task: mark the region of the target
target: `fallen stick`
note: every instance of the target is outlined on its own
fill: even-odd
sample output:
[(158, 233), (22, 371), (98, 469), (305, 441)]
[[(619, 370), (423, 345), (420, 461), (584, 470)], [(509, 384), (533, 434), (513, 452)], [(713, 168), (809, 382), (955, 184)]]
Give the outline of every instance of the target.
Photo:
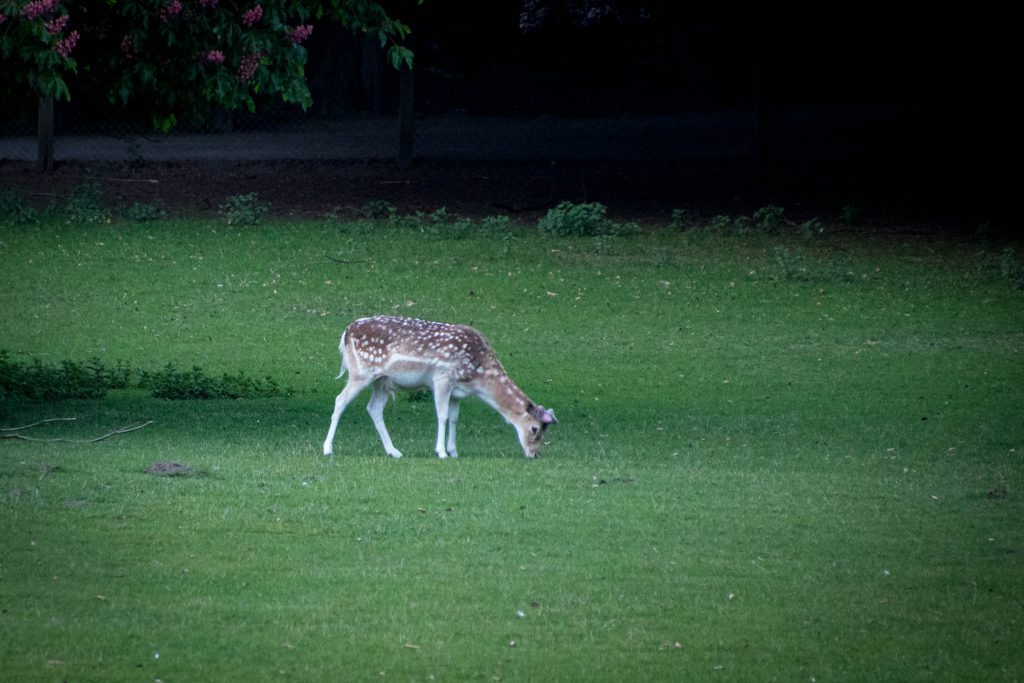
[[(15, 439), (39, 443), (61, 443), (84, 444), (95, 443), (117, 435), (124, 434), (139, 430), (153, 423), (153, 419), (146, 421), (140, 421), (123, 427), (117, 428), (107, 433), (100, 436), (85, 440), (61, 438), (48, 439), (31, 437), (22, 434), (14, 433), (10, 433), (0, 434), (0, 438), (5, 439)], [(52, 418), (47, 420), (43, 420), (34, 424), (18, 428), (8, 428), (3, 431), (16, 431), (47, 422), (62, 420), (72, 420), (76, 418)]]
[(73, 421), (77, 419), (76, 417), (58, 417), (56, 418), (48, 418), (27, 425), (15, 427), (4, 428), (0, 428), (0, 432), (8, 432), (19, 431), (31, 428), (41, 424), (59, 421)]

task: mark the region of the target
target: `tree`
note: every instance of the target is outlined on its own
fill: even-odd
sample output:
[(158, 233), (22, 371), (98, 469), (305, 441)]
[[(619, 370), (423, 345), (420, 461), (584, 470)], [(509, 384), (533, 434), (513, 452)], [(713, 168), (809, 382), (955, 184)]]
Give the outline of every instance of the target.
[(200, 119), (215, 104), (230, 109), (244, 107), (254, 111), (256, 94), (273, 95), (308, 108), (311, 100), (304, 73), (306, 53), (302, 45), (313, 30), (313, 21), (324, 17), (338, 20), (349, 30), (376, 36), (387, 49), (392, 66), (411, 65), (413, 53), (401, 43), (411, 29), (389, 15), (380, 3), (369, 0), (88, 0), (77, 2), (54, 0), (0, 1), (0, 51), (4, 64), (1, 92), (8, 97), (38, 96), (70, 100), (76, 78), (107, 91), (111, 103), (143, 105), (157, 128), (167, 131), (180, 120)]

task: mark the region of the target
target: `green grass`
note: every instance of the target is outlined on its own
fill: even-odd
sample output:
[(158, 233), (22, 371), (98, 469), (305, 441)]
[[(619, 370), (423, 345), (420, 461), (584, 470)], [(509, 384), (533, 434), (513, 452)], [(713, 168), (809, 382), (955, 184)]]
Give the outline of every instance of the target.
[[(1000, 249), (960, 240), (827, 235), (809, 243), (785, 235), (736, 237), (670, 232), (607, 238), (554, 238), (526, 230), (501, 241), (461, 234), (457, 240), (364, 224), (270, 222), (245, 229), (205, 221), (75, 226), (53, 222), (0, 228), (0, 347), (20, 361), (100, 360), (154, 371), (166, 365), (272, 378), (294, 392), (289, 398), (166, 402), (138, 390), (111, 392), (105, 399), (0, 404), (0, 427), (63, 415), (80, 419), (26, 430), (35, 437), (86, 439), (143, 419), (150, 427), (92, 444), (0, 441), (0, 671), (9, 680), (1018, 680), (1024, 676), (1024, 424), (1024, 296), (1000, 271)], [(336, 391), (338, 334), (351, 319), (379, 312), (471, 323), (487, 334), (516, 383), (560, 416), (542, 460), (525, 461), (510, 428), (478, 401), (463, 408), (457, 462), (435, 459), (433, 404), (401, 395), (386, 415), (402, 461), (386, 458), (360, 399), (342, 418), (333, 464), (318, 456)], [(161, 459), (195, 467), (197, 476), (156, 478), (143, 470)]]

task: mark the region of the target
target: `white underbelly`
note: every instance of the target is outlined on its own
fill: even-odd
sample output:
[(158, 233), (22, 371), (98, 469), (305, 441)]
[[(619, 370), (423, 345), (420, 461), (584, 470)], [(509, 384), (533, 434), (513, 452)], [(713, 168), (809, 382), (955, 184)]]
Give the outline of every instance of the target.
[(407, 389), (424, 388), (433, 388), (433, 373), (426, 371), (404, 371), (402, 372), (392, 372), (387, 375), (388, 379), (396, 386)]

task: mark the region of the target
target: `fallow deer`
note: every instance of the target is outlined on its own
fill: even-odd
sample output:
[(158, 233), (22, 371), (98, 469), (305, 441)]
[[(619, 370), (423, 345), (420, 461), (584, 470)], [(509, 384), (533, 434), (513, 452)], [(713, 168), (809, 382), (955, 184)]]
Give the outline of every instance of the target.
[(535, 458), (540, 454), (546, 429), (557, 422), (553, 411), (533, 403), (508, 376), (488, 343), (480, 333), (471, 327), (399, 317), (382, 316), (357, 320), (347, 327), (340, 339), (341, 369), (338, 380), (348, 371), (349, 377), (343, 391), (337, 396), (330, 426), (323, 448), (324, 455), (333, 457), (333, 443), (340, 417), (349, 403), (365, 388), (372, 385), (373, 389), (367, 408), (387, 454), (397, 459), (403, 455), (393, 444), (383, 420), (383, 411), (389, 396), (393, 396), (395, 388), (430, 388), (433, 393), (438, 423), (436, 453), (439, 458), (458, 457), (455, 440), (460, 400), (475, 395), (497, 411), (515, 429), (526, 458)]

